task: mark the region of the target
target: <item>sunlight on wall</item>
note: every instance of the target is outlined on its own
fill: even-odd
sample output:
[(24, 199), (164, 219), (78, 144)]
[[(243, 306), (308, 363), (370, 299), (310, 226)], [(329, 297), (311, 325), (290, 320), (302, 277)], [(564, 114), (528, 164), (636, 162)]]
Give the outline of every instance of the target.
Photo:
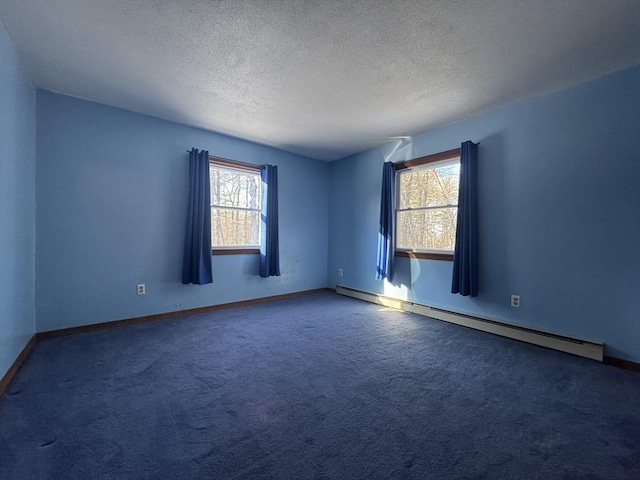
[(421, 273), (421, 269), (420, 262), (418, 259), (412, 258), (414, 259), (410, 259), (409, 265), (410, 271), (410, 281), (412, 286), (415, 284), (420, 277)]
[[(408, 300), (408, 293), (407, 286), (400, 282), (396, 285), (389, 283), (385, 278), (384, 283), (383, 295), (391, 298), (379, 298), (380, 302), (384, 305), (393, 308), (400, 308), (401, 303), (391, 299)], [(412, 158), (412, 154), (413, 140), (411, 136), (397, 137), (396, 142), (391, 151), (385, 155), (385, 161), (395, 161), (406, 160)]]
[(390, 161), (394, 161), (407, 160), (412, 158), (412, 136), (403, 136), (401, 137), (396, 137), (396, 142), (392, 149), (389, 153), (385, 155), (385, 162)]
[(384, 291), (383, 295), (395, 299), (404, 300), (408, 300), (408, 290), (406, 286), (402, 284), (398, 285), (394, 285), (390, 283), (385, 279), (384, 282)]

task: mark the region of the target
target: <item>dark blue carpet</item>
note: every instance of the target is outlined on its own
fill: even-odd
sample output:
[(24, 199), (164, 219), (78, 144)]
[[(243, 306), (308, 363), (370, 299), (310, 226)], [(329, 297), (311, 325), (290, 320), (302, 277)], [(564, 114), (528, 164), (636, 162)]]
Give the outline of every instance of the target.
[(328, 293), (42, 341), (35, 348), (0, 401), (0, 479), (439, 479), (460, 478), (517, 479), (640, 479), (640, 375), (591, 361)]

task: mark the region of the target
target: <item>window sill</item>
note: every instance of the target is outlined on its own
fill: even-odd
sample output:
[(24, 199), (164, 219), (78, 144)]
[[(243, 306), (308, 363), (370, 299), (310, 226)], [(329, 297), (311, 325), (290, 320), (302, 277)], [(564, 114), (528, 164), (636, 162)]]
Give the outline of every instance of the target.
[(233, 249), (212, 249), (212, 255), (231, 255), (252, 254), (260, 254), (260, 249), (256, 248), (239, 248)]
[(420, 252), (400, 250), (396, 250), (395, 253), (396, 256), (413, 258), (420, 259), (426, 259), (446, 261), (453, 261), (454, 256), (453, 253), (446, 253), (424, 252)]

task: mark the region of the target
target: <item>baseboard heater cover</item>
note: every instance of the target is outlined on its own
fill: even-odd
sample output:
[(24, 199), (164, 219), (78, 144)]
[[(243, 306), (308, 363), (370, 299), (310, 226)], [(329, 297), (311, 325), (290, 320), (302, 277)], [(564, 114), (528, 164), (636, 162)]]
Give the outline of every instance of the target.
[(603, 362), (604, 348), (603, 344), (519, 326), (433, 307), (404, 300), (389, 297), (379, 294), (338, 285), (336, 289), (336, 293), (393, 308), (422, 315), (455, 324), (510, 338)]

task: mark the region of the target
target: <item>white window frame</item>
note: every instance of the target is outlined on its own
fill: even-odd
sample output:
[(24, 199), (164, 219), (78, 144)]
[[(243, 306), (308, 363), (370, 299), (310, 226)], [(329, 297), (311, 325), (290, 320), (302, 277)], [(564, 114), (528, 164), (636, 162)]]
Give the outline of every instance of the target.
[[(260, 167), (256, 165), (211, 156), (209, 160), (211, 168), (234, 171), (244, 174), (255, 174), (258, 180), (259, 190), (257, 198), (259, 203), (257, 208), (237, 207), (232, 207), (224, 205), (218, 205), (214, 203), (213, 194), (210, 203), (210, 210), (216, 208), (222, 210), (230, 210), (261, 213), (262, 209), (262, 187)], [(260, 246), (262, 231), (260, 227), (258, 237), (258, 243), (254, 245), (245, 244), (237, 245), (213, 245), (214, 240), (212, 235), (212, 252), (214, 255), (218, 254), (256, 254), (260, 253)], [(213, 191), (213, 186), (210, 184), (210, 190)], [(212, 216), (212, 226), (213, 224), (213, 214)]]

